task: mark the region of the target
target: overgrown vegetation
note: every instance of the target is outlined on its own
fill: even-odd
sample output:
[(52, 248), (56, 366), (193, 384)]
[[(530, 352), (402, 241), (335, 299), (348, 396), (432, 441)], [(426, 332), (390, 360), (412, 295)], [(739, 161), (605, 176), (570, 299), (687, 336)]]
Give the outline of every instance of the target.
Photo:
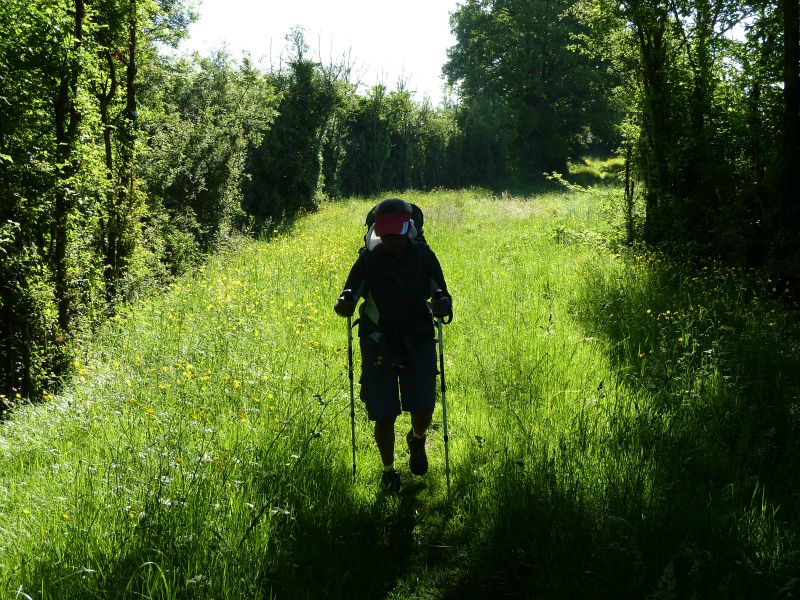
[(800, 222), (797, 199), (797, 166), (800, 162), (800, 23), (797, 2), (741, 2), (617, 0), (598, 3), (577, 3), (574, 8), (594, 25), (584, 47), (590, 54), (608, 59), (621, 84), (618, 97), (626, 106), (626, 118), (621, 127), (623, 154), (629, 157), (639, 181), (645, 216), (641, 238), (652, 244), (698, 247), (697, 253), (714, 255), (735, 266), (767, 267), (778, 275), (795, 283), (800, 275), (800, 247), (794, 234)]
[[(456, 319), (444, 330), (454, 492), (449, 506), (445, 497), (441, 412), (437, 410), (430, 439), (431, 474), (415, 481), (404, 471), (405, 491), (396, 499), (378, 495), (379, 460), (363, 410), (357, 414), (358, 479), (351, 484), (345, 326), (330, 308), (361, 239), (361, 222), (370, 202), (333, 203), (297, 222), (292, 232), (263, 242), (247, 242), (173, 284), (166, 295), (144, 300), (108, 323), (82, 359), (73, 385), (44, 404), (17, 407), (0, 434), (0, 528), (0, 589), (33, 597), (298, 597), (318, 596), (421, 598), (524, 596), (607, 597), (787, 597), (796, 593), (798, 513), (796, 493), (798, 357), (797, 308), (784, 300), (790, 293), (754, 273), (696, 264), (675, 265), (659, 256), (626, 250), (609, 218), (617, 187), (512, 198), (477, 191), (408, 196), (426, 211), (426, 236), (443, 263), (455, 301)], [(405, 464), (404, 446), (398, 443), (398, 464)]]
[[(5, 0), (0, 5), (0, 405), (4, 418), (0, 440), (0, 588), (25, 597), (254, 597), (332, 595), (383, 597), (585, 596), (592, 597), (789, 597), (797, 594), (798, 550), (798, 241), (797, 168), (800, 145), (798, 2), (614, 1), (465, 0), (450, 18), (456, 41), (444, 70), (460, 100), (440, 108), (417, 102), (403, 86), (360, 91), (346, 64), (323, 65), (309, 58), (301, 30), (288, 32), (288, 58), (267, 70), (224, 54), (176, 58), (159, 52), (183, 37), (193, 14), (182, 0)], [(451, 506), (443, 501), (440, 423), (432, 431), (433, 473), (396, 499), (375, 497), (377, 459), (363, 415), (359, 415), (360, 478), (349, 484), (342, 323), (327, 310), (359, 243), (361, 220), (370, 202), (324, 200), (382, 195), (393, 189), (426, 209), (426, 233), (444, 263), (457, 303), (455, 324), (447, 329), (455, 488)], [(603, 155), (617, 147), (618, 158), (600, 167), (579, 157), (588, 150)], [(430, 194), (408, 191), (467, 187), (471, 191)]]
[(662, 249), (687, 246), (736, 266), (766, 267), (784, 282), (798, 283), (797, 208), (794, 196), (800, 136), (797, 11), (796, 3), (611, 3), (468, 0), (450, 16), (456, 42), (443, 69), (460, 100), (439, 108), (416, 102), (403, 85), (360, 92), (347, 63), (324, 65), (310, 59), (302, 30), (289, 31), (286, 58), (266, 70), (219, 53), (206, 58), (165, 56), (160, 50), (179, 41), (193, 16), (184, 0), (48, 0), (33, 7), (20, 0), (9, 0), (0, 6), (0, 282), (0, 334), (4, 351), (0, 377), (6, 394), (36, 397), (55, 388), (81, 341), (121, 302), (164, 284), (226, 243), (235, 231), (263, 233), (333, 197), (377, 195), (385, 190), (452, 188), (474, 185), (519, 190), (562, 172), (584, 152), (618, 152), (625, 160), (626, 241), (643, 240)]
[(392, 92), (382, 86), (360, 93), (347, 64), (324, 65), (312, 60), (301, 29), (289, 31), (286, 58), (264, 71), (246, 57), (236, 61), (222, 51), (207, 57), (180, 57), (160, 51), (181, 39), (192, 17), (188, 3), (178, 0), (49, 0), (32, 7), (22, 0), (9, 0), (0, 6), (0, 232), (0, 302), (3, 354), (0, 372), (1, 389), (10, 397), (41, 398), (43, 391), (54, 391), (82, 342), (118, 304), (162, 286), (227, 243), (235, 231), (260, 234), (282, 225), (300, 212), (315, 210), (325, 198), (378, 194), (381, 190), (503, 184), (508, 177), (525, 182), (540, 175), (513, 169), (510, 113), (500, 97), (476, 98), (458, 105), (435, 108), (415, 101), (402, 84)]

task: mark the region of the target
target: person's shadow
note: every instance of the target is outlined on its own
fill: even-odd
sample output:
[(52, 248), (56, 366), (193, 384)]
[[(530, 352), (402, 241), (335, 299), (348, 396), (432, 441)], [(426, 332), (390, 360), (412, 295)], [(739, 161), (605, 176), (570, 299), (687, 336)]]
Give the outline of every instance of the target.
[(263, 582), (264, 590), (285, 598), (329, 597), (366, 598), (382, 598), (395, 588), (399, 580), (407, 575), (415, 554), (415, 533), (419, 520), (420, 501), (418, 497), (426, 488), (426, 481), (403, 474), (403, 488), (399, 494), (389, 494), (379, 491), (371, 498), (357, 497), (342, 490), (333, 492), (344, 502), (318, 506), (312, 514), (298, 514), (288, 533), (289, 544), (279, 549), (280, 558), (272, 557), (270, 573)]

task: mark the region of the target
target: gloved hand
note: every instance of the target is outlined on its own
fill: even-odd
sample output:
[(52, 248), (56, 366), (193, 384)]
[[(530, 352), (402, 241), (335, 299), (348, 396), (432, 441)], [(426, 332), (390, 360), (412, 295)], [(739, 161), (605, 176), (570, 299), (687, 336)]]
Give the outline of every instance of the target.
[(439, 318), (444, 318), (448, 316), (452, 316), (452, 301), (450, 297), (446, 295), (440, 289), (432, 296), (431, 309), (434, 317)]
[(354, 313), (357, 302), (357, 299), (353, 293), (349, 290), (344, 290), (335, 303), (334, 308), (335, 312), (340, 316), (345, 317), (351, 317)]

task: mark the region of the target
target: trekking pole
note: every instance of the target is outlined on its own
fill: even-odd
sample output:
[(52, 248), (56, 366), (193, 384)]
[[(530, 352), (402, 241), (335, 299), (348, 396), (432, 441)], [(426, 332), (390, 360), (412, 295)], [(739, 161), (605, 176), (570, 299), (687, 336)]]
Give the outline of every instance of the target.
[(438, 331), (439, 361), (440, 380), (442, 401), (442, 410), (444, 434), (445, 456), (445, 467), (447, 491), (447, 496), (448, 504), (450, 501), (450, 478), (449, 455), (449, 450), (448, 445), (449, 439), (447, 421), (446, 396), (446, 388), (444, 368), (443, 339), (443, 318), (437, 318), (436, 323)]
[(355, 430), (355, 414), (354, 391), (353, 357), (352, 338), (352, 316), (348, 316), (347, 324), (348, 346), (348, 370), (350, 393), (350, 406), (351, 428), (352, 450), (352, 474), (354, 483), (356, 478), (356, 453)]

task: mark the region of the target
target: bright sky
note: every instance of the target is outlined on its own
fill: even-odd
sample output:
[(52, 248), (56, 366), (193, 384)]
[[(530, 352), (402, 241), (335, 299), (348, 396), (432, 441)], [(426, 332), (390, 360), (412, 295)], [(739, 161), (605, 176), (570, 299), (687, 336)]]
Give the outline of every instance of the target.
[(415, 92), (415, 98), (420, 101), (426, 96), (437, 106), (443, 97), (441, 69), (446, 59), (446, 49), (454, 44), (449, 25), (449, 13), (455, 10), (459, 0), (197, 0), (200, 17), (189, 29), (190, 38), (181, 44), (180, 50), (198, 50), (202, 55), (226, 45), (235, 58), (246, 50), (266, 67), (278, 63), (280, 56), (287, 54), (285, 36), (294, 25), (304, 28), (310, 56), (326, 64), (332, 61), (336, 63), (349, 54), (354, 69), (352, 79), (367, 86), (382, 83), (390, 89), (396, 89), (398, 80), (407, 81), (407, 89)]

